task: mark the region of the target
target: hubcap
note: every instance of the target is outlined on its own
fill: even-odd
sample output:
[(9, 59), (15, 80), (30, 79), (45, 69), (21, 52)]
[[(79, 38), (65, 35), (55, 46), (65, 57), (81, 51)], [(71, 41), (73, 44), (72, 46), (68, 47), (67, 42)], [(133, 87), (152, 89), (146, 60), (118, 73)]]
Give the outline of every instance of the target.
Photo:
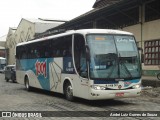
[(72, 96), (73, 93), (72, 88), (73, 87), (69, 86), (67, 88), (67, 96)]

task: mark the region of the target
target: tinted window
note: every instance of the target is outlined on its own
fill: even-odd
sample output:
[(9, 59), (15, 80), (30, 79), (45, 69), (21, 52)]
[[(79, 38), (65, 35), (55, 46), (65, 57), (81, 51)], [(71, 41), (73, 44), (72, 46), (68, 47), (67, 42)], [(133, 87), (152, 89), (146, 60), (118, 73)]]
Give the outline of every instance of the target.
[(71, 57), (72, 43), (72, 36), (70, 35), (71, 36), (67, 36), (56, 38), (49, 40), (38, 42), (33, 43), (22, 46), (17, 47), (16, 51), (16, 55), (17, 59), (27, 59), (42, 58), (59, 57)]
[(78, 72), (80, 76), (85, 77), (87, 77), (87, 68), (86, 61), (85, 46), (85, 41), (83, 36), (82, 35), (78, 35), (78, 34), (74, 36), (74, 56), (75, 64), (77, 71)]

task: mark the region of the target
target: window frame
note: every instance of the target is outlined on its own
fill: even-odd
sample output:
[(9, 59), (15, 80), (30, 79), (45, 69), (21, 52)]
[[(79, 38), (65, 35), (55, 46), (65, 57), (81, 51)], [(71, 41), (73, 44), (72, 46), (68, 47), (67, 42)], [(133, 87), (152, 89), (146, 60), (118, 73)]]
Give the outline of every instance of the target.
[(145, 60), (144, 64), (147, 65), (160, 65), (160, 40), (151, 40), (149, 41), (145, 41), (144, 44), (144, 62)]

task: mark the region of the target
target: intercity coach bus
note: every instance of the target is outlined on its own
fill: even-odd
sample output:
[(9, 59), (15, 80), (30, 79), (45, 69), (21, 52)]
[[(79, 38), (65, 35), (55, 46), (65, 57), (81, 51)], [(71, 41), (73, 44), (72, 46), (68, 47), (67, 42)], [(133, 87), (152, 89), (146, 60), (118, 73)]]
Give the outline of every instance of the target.
[(16, 48), (16, 70), (17, 82), (25, 85), (26, 89), (29, 90), (33, 87), (55, 92), (64, 94), (67, 100), (71, 101), (76, 97), (92, 100), (112, 99), (116, 98), (131, 97), (139, 96), (141, 92), (141, 66), (139, 54), (135, 39), (132, 33), (117, 30), (99, 29), (85, 29), (81, 30), (74, 30), (59, 34), (37, 39), (30, 41), (18, 44)]
[(6, 65), (6, 58), (2, 57), (0, 57), (0, 73), (3, 73), (4, 72), (4, 68)]

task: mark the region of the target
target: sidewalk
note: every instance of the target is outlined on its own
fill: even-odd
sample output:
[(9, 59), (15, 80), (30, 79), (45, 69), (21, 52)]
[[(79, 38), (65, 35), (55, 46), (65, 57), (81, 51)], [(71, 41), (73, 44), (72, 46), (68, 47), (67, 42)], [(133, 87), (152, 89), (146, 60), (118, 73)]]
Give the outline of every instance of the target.
[(145, 86), (159, 87), (160, 87), (160, 80), (158, 80), (156, 76), (142, 76), (142, 86), (146, 87)]

